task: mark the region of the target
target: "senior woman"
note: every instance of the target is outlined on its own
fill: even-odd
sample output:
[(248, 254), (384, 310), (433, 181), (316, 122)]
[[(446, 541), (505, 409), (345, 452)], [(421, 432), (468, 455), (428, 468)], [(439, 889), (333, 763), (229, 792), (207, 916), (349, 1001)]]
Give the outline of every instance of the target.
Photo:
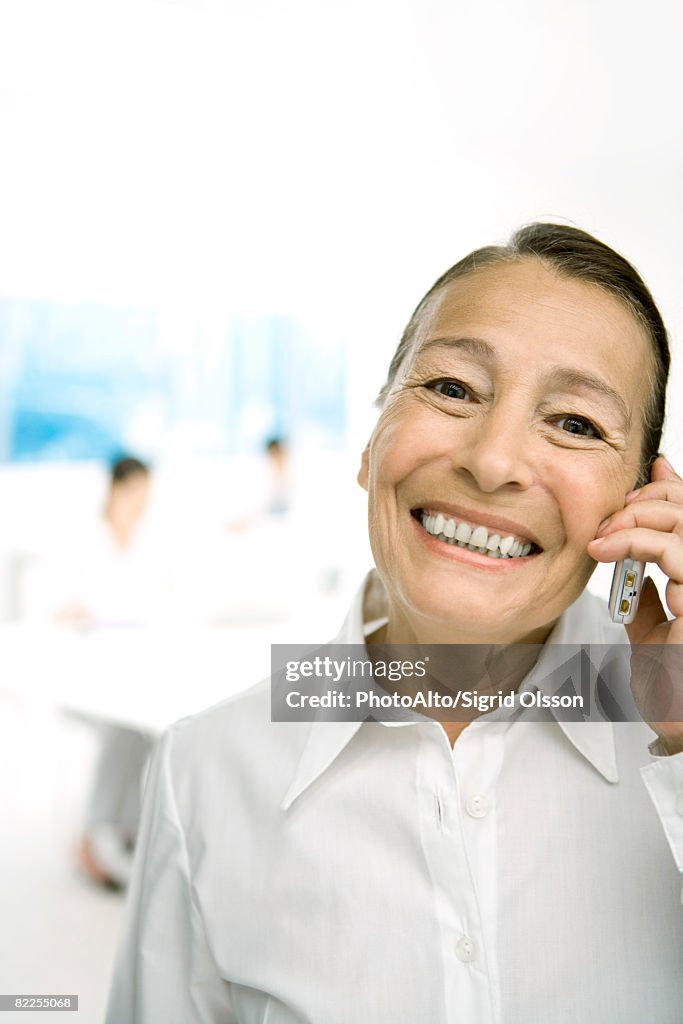
[[(683, 726), (674, 722), (645, 723), (529, 720), (518, 703), (510, 714), (482, 715), (468, 724), (424, 718), (391, 729), (391, 722), (272, 722), (268, 682), (170, 728), (160, 743), (150, 776), (135, 871), (107, 1018), (109, 1023), (379, 1024), (463, 1022), (669, 1024), (680, 1019), (683, 1002), (683, 796)], [(378, 422), (363, 455), (359, 481), (368, 490), (370, 538), (376, 563), (336, 640), (341, 643), (535, 644), (539, 661), (515, 689), (528, 690), (545, 656), (558, 643), (626, 642), (624, 627), (611, 623), (605, 603), (584, 590), (596, 563), (631, 558), (657, 563), (668, 576), (670, 622), (653, 586), (646, 587), (628, 638), (674, 647), (683, 629), (683, 482), (658, 452), (669, 358), (665, 328), (649, 292), (632, 266), (601, 242), (574, 228), (537, 223), (517, 233), (508, 246), (480, 249), (450, 269), (419, 304), (396, 351), (381, 397)]]

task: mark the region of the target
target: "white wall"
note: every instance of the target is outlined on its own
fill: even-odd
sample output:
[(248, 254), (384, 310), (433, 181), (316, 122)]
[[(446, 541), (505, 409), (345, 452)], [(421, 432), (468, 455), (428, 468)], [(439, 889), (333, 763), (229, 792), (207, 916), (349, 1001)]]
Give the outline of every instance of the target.
[(0, 6), (0, 122), (3, 157), (0, 172), (0, 290), (5, 293), (133, 299), (316, 311), (330, 323), (349, 323), (362, 350), (370, 339), (383, 357), (415, 300), (436, 274), (470, 247), (500, 237), (523, 219), (549, 215), (568, 217), (621, 248), (641, 266), (677, 331), (681, 324), (679, 236), (682, 228), (679, 7), (669, 0), (640, 4), (622, 0), (550, 4), (537, 0), (468, 4), (438, 0), (329, 0), (325, 3), (210, 0), (5, 0)]
[(650, 284), (672, 330), (675, 356), (667, 451), (680, 462), (683, 309), (680, 241), (683, 237), (680, 8), (670, 0), (551, 3), (535, 0), (465, 3), (436, 0), (341, 0), (277, 3), (272, 0), (5, 0), (0, 6), (0, 294), (162, 303), (172, 315), (196, 308), (295, 313), (316, 324), (320, 335), (341, 329), (350, 337), (352, 368), (352, 445), (360, 448), (371, 423), (370, 404), (399, 333), (416, 300), (439, 273), (473, 246), (504, 238), (520, 221), (547, 216), (567, 218), (608, 240), (637, 264)]

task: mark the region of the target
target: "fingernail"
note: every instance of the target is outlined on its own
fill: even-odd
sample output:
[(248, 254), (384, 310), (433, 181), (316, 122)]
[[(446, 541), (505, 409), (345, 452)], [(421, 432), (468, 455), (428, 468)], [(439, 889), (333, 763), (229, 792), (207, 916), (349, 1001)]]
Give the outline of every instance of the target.
[(589, 542), (594, 545), (602, 544), (603, 542), (606, 538), (596, 538)]
[(603, 519), (599, 525), (597, 531), (598, 533), (609, 523), (611, 519), (611, 515)]
[(631, 491), (626, 494), (625, 499), (626, 502), (633, 500), (636, 496), (640, 494), (641, 489), (639, 488)]

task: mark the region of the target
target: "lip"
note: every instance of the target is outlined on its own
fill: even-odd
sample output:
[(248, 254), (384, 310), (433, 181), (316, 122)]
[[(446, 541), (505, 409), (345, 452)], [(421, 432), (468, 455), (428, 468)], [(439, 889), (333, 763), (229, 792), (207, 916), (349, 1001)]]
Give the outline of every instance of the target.
[[(450, 545), (446, 544), (427, 532), (416, 517), (411, 515), (411, 521), (420, 541), (436, 554), (441, 557), (464, 563), (468, 563), (483, 569), (495, 572), (507, 572), (526, 565), (537, 556), (533, 554), (515, 558), (493, 558), (457, 545)], [(430, 504), (430, 508), (436, 507)]]
[(470, 524), (481, 525), (500, 533), (504, 530), (517, 538), (532, 541), (541, 552), (544, 548), (535, 534), (524, 524), (504, 516), (474, 509), (461, 505), (427, 499), (424, 503), (414, 506), (411, 510), (411, 518), (416, 519), (416, 511), (428, 509), (452, 518), (464, 520)]

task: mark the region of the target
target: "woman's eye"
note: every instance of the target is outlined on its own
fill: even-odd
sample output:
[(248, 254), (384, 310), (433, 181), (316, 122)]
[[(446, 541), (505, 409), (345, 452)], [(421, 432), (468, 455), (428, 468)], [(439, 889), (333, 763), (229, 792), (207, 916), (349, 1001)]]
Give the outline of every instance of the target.
[(439, 380), (428, 385), (430, 388), (447, 397), (457, 399), (463, 399), (471, 397), (470, 393), (462, 384), (457, 381), (451, 380)]
[(581, 436), (602, 439), (602, 435), (596, 426), (588, 420), (578, 416), (564, 416), (554, 421), (562, 429), (569, 433)]

